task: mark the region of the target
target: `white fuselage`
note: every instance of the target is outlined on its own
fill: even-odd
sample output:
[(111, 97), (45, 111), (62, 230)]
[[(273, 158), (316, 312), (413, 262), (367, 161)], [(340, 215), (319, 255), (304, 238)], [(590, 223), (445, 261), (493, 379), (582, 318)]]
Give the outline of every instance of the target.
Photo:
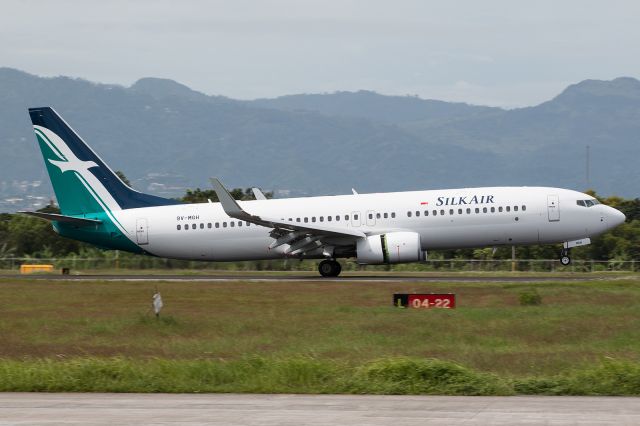
[[(303, 224), (330, 225), (335, 228), (356, 228), (369, 236), (396, 231), (418, 232), (423, 250), (509, 245), (547, 244), (579, 240), (600, 234), (624, 221), (624, 215), (612, 208), (603, 205), (581, 206), (576, 201), (593, 198), (579, 192), (564, 189), (540, 187), (488, 187), (457, 189), (365, 194), (251, 201), (240, 202), (243, 209), (252, 214)], [(125, 228), (129, 238), (150, 254), (169, 258), (220, 261), (271, 259), (286, 257), (283, 247), (268, 249), (274, 239), (270, 236), (271, 228), (240, 221), (227, 216), (219, 203), (201, 203), (122, 210), (113, 212)], [(337, 238), (334, 244), (348, 243)]]

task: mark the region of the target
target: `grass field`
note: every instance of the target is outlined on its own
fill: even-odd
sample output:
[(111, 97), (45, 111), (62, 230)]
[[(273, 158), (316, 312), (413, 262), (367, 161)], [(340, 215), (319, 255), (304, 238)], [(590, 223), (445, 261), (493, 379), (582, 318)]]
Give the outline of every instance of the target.
[[(484, 394), (535, 393), (575, 393), (640, 394), (640, 277), (626, 275), (581, 282), (508, 283), (327, 282), (307, 281), (265, 282), (90, 282), (23, 280), (5, 278), (0, 281), (0, 390), (61, 390), (283, 392), (445, 393)], [(459, 300), (457, 310), (412, 310), (392, 307), (392, 295), (396, 292), (453, 292)], [(152, 315), (149, 302), (157, 285), (166, 305), (159, 320)], [(540, 306), (520, 306), (520, 293), (535, 291), (543, 298)]]

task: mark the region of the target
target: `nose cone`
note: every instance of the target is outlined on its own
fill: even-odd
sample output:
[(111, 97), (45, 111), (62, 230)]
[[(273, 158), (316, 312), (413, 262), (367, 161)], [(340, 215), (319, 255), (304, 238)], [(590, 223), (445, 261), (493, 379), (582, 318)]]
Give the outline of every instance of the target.
[(620, 211), (616, 209), (610, 207), (609, 209), (608, 216), (608, 221), (611, 226), (611, 227), (615, 227), (625, 222), (626, 218), (626, 216)]
[(614, 214), (613, 215), (613, 220), (614, 226), (622, 225), (627, 218), (620, 210), (613, 209)]

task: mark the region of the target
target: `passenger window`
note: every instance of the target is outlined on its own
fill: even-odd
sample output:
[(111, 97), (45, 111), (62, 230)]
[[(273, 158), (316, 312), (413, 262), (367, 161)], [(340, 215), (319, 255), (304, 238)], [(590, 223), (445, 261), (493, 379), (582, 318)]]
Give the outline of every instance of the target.
[(369, 219), (373, 219), (373, 214), (371, 213), (369, 213), (368, 216)]
[(415, 212), (417, 218), (418, 217), (420, 216), (420, 212), (418, 211)]
[(449, 212), (450, 215), (453, 215), (454, 214), (454, 210), (452, 209), (450, 209)]
[(235, 222), (231, 221), (230, 223), (230, 227), (234, 227), (235, 226)]
[(338, 215), (336, 215), (336, 219), (335, 217), (336, 221), (340, 221), (340, 216)]
[(514, 206), (514, 211), (518, 212), (516, 211), (518, 211), (518, 206)]
[(184, 230), (189, 230), (189, 225), (187, 224), (185, 225), (184, 226)]
[(388, 213), (384, 213), (383, 216), (386, 220), (388, 217)]
[(524, 205), (522, 205), (522, 211), (526, 211), (526, 206)]
[(491, 207), (491, 213), (495, 213), (496, 210), (495, 207)]
[(312, 217), (312, 222), (315, 223), (316, 221), (316, 217)]
[(395, 218), (396, 216), (395, 212), (392, 212), (391, 214), (391, 218)]
[(506, 206), (506, 212), (510, 212), (510, 206)]
[(354, 215), (354, 220), (358, 220), (359, 219), (359, 215), (355, 214)]
[(299, 217), (297, 219), (296, 217), (296, 222), (300, 222), (301, 221)]
[(308, 217), (304, 217), (304, 223), (308, 223)]
[(376, 219), (380, 219), (381, 218), (381, 214), (380, 213), (376, 213)]
[(327, 219), (327, 221), (331, 222), (332, 220), (332, 216), (328, 216)]
[(484, 207), (483, 209), (483, 213), (487, 213), (488, 211), (487, 207)]
[(208, 223), (207, 226), (210, 230), (212, 227), (212, 223)]
[(192, 224), (192, 229), (196, 229), (196, 224)]
[(467, 208), (466, 211), (467, 214), (471, 214), (471, 208)]
[(322, 216), (320, 216), (319, 219), (320, 222), (324, 222), (324, 217)]
[(344, 218), (347, 222), (349, 219), (349, 215), (345, 215)]
[(427, 210), (424, 211), (424, 216), (429, 216), (429, 211)]
[(219, 228), (220, 227), (220, 223), (218, 222), (215, 223), (215, 228)]
[(294, 220), (292, 218), (288, 218), (288, 222), (289, 220), (290, 222)]
[(243, 223), (242, 221), (239, 221), (238, 224), (239, 227), (242, 227)]
[(227, 226), (227, 222), (223, 222), (223, 227), (226, 228)]
[(204, 223), (200, 223), (200, 229), (204, 229)]
[(441, 209), (443, 210), (440, 210), (440, 215), (445, 215), (445, 210)]
[(250, 226), (250, 222), (246, 222), (246, 226), (249, 227)]
[(433, 216), (437, 216), (437, 210), (433, 210), (432, 214), (433, 212)]
[(459, 208), (461, 209), (458, 209), (458, 214), (462, 215), (463, 213), (463, 209)]
[(177, 230), (181, 230), (181, 226), (179, 223), (177, 226)]
[(412, 215), (411, 211), (407, 211), (407, 217), (412, 217)]
[(503, 207), (501, 206), (499, 206), (498, 209), (499, 212), (503, 212)]
[(476, 214), (480, 213), (480, 209), (479, 208), (475, 208), (475, 212)]

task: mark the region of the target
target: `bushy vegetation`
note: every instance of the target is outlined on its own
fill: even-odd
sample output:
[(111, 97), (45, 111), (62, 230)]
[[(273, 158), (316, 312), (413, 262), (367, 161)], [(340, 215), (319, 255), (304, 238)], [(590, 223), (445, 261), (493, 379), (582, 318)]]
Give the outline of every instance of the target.
[(309, 357), (297, 357), (282, 359), (256, 356), (237, 360), (175, 360), (163, 359), (97, 358), (0, 360), (0, 392), (134, 392), (194, 393), (213, 392), (256, 393), (299, 393), (430, 395), (640, 395), (640, 363), (604, 360), (586, 368), (572, 370), (562, 375), (521, 379), (484, 373), (450, 362), (435, 359), (385, 358), (362, 365), (352, 365)]

